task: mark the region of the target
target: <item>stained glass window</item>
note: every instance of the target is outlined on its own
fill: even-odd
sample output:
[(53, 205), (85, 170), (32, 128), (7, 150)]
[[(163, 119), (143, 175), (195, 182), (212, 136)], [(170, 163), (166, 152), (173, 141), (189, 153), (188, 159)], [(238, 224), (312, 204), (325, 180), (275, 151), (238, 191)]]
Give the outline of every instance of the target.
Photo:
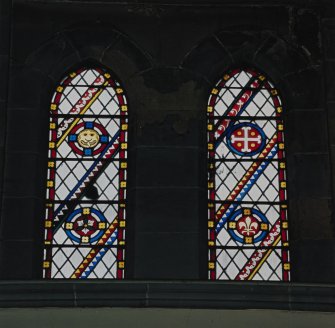
[(207, 111), (208, 125), (208, 234), (209, 256), (209, 280), (243, 280), (290, 281), (290, 268), (288, 246), (287, 198), (286, 185), (286, 171), (284, 139), (283, 110), (282, 103), (277, 90), (265, 75), (251, 69), (236, 69), (225, 74), (212, 90), (209, 99)]
[(45, 278), (71, 278), (76, 279), (99, 278), (122, 279), (124, 276), (125, 218), (127, 152), (128, 107), (123, 88), (104, 68), (83, 68), (68, 75), (59, 83), (53, 96), (50, 108), (48, 164), (46, 201), (45, 238), (43, 269)]

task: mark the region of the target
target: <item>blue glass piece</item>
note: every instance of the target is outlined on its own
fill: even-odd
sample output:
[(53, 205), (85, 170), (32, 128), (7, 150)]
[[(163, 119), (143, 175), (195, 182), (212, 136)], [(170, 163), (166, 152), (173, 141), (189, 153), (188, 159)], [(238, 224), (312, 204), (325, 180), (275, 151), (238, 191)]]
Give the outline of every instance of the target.
[(100, 136), (100, 141), (101, 143), (105, 143), (108, 142), (108, 136), (102, 135), (104, 136)]
[(85, 128), (89, 129), (93, 129), (94, 125), (94, 123), (92, 122), (85, 122)]
[(77, 141), (77, 135), (76, 134), (73, 134), (69, 135), (69, 140), (70, 142), (74, 142)]
[(84, 150), (84, 155), (87, 156), (91, 156), (92, 154), (92, 148), (87, 148), (85, 149)]

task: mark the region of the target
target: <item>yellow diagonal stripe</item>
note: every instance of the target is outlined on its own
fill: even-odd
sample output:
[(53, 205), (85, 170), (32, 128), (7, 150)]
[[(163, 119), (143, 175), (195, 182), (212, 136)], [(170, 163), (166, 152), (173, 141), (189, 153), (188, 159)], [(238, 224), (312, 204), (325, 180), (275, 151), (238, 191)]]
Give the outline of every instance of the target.
[[(67, 130), (66, 130), (62, 136), (58, 141), (56, 146), (59, 147), (68, 135), (75, 125), (79, 122), (80, 118), (76, 118), (78, 119), (75, 119)], [(104, 90), (102, 87), (87, 104), (82, 110), (79, 114), (80, 115), (84, 114), (89, 108), (92, 104), (99, 96)], [(103, 86), (107, 86), (108, 85), (108, 81), (106, 81), (103, 85)]]
[[(78, 266), (75, 270), (76, 271), (72, 274), (71, 278), (75, 278), (82, 273), (90, 262), (92, 261), (96, 254), (94, 254), (96, 251), (96, 249), (92, 249), (88, 254)], [(99, 240), (96, 245), (101, 245), (101, 242), (104, 242), (104, 240), (106, 237), (106, 232), (108, 231), (112, 232), (109, 230), (113, 228), (112, 227), (114, 224), (116, 229), (117, 225), (118, 222), (117, 218), (117, 216), (112, 222), (104, 234)], [(84, 270), (82, 269), (84, 266)], [(83, 270), (78, 270), (81, 269)]]
[[(274, 249), (269, 249), (266, 253), (263, 258), (255, 268), (253, 272), (250, 275), (247, 280), (252, 280), (252, 279), (259, 270), (260, 268), (270, 255), (273, 250)], [(276, 246), (279, 242), (281, 238), (281, 237), (280, 233), (277, 238), (274, 242), (272, 246)]]

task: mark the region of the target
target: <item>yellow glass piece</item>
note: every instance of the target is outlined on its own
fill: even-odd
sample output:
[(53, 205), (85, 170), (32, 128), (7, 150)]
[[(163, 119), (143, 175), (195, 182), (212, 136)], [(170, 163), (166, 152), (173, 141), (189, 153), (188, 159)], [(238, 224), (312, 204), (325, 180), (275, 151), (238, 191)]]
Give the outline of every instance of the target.
[(212, 106), (208, 106), (207, 108), (207, 112), (211, 113), (213, 111), (213, 107)]
[(127, 130), (128, 128), (128, 124), (122, 124), (121, 127), (122, 130)]
[(73, 72), (71, 73), (70, 74), (71, 79), (72, 78), (76, 76), (76, 74), (77, 73)]
[(127, 168), (127, 162), (121, 162), (120, 166), (122, 166), (120, 167), (124, 169)]
[(284, 229), (288, 229), (288, 222), (287, 221), (283, 221), (282, 224), (282, 228)]
[(51, 110), (56, 110), (57, 109), (57, 105), (55, 104), (51, 104), (50, 107)]
[(209, 269), (214, 269), (215, 268), (215, 264), (213, 262), (209, 262), (208, 265)]
[(253, 238), (251, 237), (245, 237), (245, 243), (247, 244), (251, 244), (253, 242)]
[(236, 222), (229, 222), (229, 223), (228, 225), (230, 229), (235, 229), (236, 227)]
[(83, 208), (83, 212), (82, 210), (83, 214), (90, 214), (90, 208)]
[(284, 169), (286, 166), (285, 162), (281, 162), (280, 164), (280, 168)]
[(127, 143), (121, 143), (121, 149), (127, 149)]
[(125, 244), (125, 242), (126, 241), (123, 240), (119, 241), (119, 245), (122, 246), (126, 245)]
[(277, 107), (277, 112), (280, 113), (282, 112), (282, 107)]
[(208, 221), (208, 226), (209, 228), (213, 228), (214, 226), (214, 222), (212, 221)]
[(212, 182), (208, 182), (208, 189), (212, 189), (214, 187), (214, 183)]
[(284, 129), (283, 124), (279, 124), (278, 127), (279, 132), (280, 131), (284, 131), (282, 130)]
[(290, 263), (284, 263), (283, 268), (284, 266), (284, 270), (288, 270), (286, 271), (290, 270)]
[(56, 90), (58, 91), (56, 92), (62, 92), (63, 91), (63, 87), (62, 86), (58, 86)]
[(121, 107), (121, 111), (127, 111), (127, 109), (128, 109), (126, 105), (122, 105)]
[(216, 95), (217, 93), (218, 95), (218, 89), (214, 88), (213, 88), (211, 93)]
[(119, 94), (123, 93), (123, 89), (122, 88), (118, 88), (117, 87), (116, 92)]
[(208, 241), (208, 246), (214, 246), (214, 242), (212, 241)]
[(122, 220), (121, 222), (120, 220), (119, 226), (123, 228), (127, 225), (126, 224), (124, 220)]
[(50, 266), (50, 262), (48, 261), (44, 261), (43, 264), (43, 268), (49, 268)]
[(124, 262), (122, 261), (121, 260), (118, 264), (118, 266), (120, 269), (124, 269)]
[(213, 125), (212, 124), (208, 124), (208, 131), (212, 131), (213, 129)]
[(261, 230), (268, 230), (268, 224), (264, 223), (262, 223), (261, 226)]
[(109, 73), (106, 73), (104, 74), (105, 78), (109, 79), (111, 76)]
[(53, 168), (55, 165), (55, 163), (51, 161), (50, 162), (49, 160), (48, 165), (49, 168)]
[(50, 149), (54, 149), (55, 147), (55, 143), (53, 142), (49, 142), (49, 147)]
[(208, 203), (208, 208), (213, 208), (214, 206), (214, 204), (212, 203)]
[(264, 81), (265, 80), (265, 76), (261, 75), (257, 78), (259, 78), (259, 80)]
[(225, 74), (223, 78), (226, 82), (230, 77), (228, 74)]
[(280, 187), (282, 188), (286, 188), (286, 181), (285, 183), (284, 181), (280, 183)]
[(47, 187), (49, 187), (49, 188), (54, 186), (54, 182), (52, 180), (48, 180), (47, 183)]
[(251, 215), (251, 210), (249, 209), (244, 209), (243, 212), (244, 215)]
[(88, 243), (89, 241), (89, 237), (85, 236), (84, 235), (81, 239), (82, 243)]
[(277, 95), (278, 94), (277, 90), (273, 89), (272, 91), (271, 89), (271, 94), (273, 95)]
[(52, 221), (48, 220), (46, 221), (45, 222), (45, 226), (46, 228), (50, 228), (52, 225)]
[(123, 188), (127, 187), (126, 186), (126, 181), (121, 181), (120, 183), (120, 187)]
[(105, 229), (106, 227), (106, 223), (104, 222), (100, 222), (98, 226), (100, 230), (101, 229)]
[(208, 143), (208, 150), (213, 150), (214, 146), (212, 143)]
[(66, 222), (65, 228), (68, 230), (72, 230), (73, 228), (73, 223), (68, 222), (67, 224)]
[(49, 127), (50, 127), (51, 130), (56, 128), (56, 124), (54, 123), (50, 123)]
[(284, 143), (279, 143), (279, 149), (282, 149), (280, 150), (284, 149)]

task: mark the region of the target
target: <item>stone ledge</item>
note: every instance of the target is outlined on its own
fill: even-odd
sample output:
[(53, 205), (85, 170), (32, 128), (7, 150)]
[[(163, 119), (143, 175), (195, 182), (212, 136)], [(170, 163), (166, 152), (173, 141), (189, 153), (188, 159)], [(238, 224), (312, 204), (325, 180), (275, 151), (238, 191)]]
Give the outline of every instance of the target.
[(198, 281), (111, 281), (0, 281), (0, 307), (6, 308), (11, 307), (143, 307), (222, 309), (274, 309), (298, 311), (335, 311), (335, 285), (303, 284), (271, 283), (204, 282)]

